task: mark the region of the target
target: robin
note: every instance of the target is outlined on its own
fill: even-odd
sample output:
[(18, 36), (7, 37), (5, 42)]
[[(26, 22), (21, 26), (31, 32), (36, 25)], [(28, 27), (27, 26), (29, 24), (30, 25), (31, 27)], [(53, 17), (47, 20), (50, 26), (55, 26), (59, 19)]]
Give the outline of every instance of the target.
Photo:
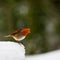
[(21, 28), (17, 30), (11, 34), (10, 34), (4, 37), (11, 37), (15, 39), (16, 41), (20, 41), (24, 39), (25, 39), (25, 38), (30, 32), (30, 28)]

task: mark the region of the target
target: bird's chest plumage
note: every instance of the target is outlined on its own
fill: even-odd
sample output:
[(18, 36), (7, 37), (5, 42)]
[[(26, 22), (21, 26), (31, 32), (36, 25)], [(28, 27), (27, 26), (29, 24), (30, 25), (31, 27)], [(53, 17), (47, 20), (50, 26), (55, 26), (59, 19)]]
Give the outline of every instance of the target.
[(16, 35), (12, 36), (15, 40), (20, 41), (24, 39), (26, 37), (24, 36), (23, 35), (19, 33), (20, 34), (14, 34)]

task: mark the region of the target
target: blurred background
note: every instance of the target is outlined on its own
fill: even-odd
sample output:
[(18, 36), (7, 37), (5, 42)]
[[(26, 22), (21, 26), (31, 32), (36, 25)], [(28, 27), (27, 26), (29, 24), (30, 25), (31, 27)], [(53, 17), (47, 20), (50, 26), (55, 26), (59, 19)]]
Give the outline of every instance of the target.
[(60, 49), (60, 0), (0, 0), (0, 40), (2, 41), (6, 40), (4, 41), (14, 41), (14, 39), (10, 38), (5, 38), (4, 36), (11, 33), (19, 28), (24, 27), (29, 27), (31, 30), (31, 34), (28, 35), (25, 40), (22, 41), (26, 48), (26, 54), (28, 55), (37, 54), (46, 53), (46, 52), (55, 50)]

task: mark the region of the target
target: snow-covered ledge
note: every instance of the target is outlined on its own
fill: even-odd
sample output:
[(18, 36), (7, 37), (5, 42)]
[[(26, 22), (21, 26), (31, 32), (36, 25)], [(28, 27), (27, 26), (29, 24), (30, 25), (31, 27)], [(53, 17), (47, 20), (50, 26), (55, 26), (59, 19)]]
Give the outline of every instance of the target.
[(14, 42), (7, 41), (9, 42), (1, 41), (0, 42), (0, 60), (25, 60), (25, 49), (23, 44), (19, 44)]

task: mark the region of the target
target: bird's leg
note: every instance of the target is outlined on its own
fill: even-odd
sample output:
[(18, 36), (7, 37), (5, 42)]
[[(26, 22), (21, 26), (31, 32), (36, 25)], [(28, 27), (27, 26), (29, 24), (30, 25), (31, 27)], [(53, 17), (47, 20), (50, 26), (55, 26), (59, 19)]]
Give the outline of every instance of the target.
[(18, 44), (23, 44), (23, 42), (21, 41), (17, 41)]

